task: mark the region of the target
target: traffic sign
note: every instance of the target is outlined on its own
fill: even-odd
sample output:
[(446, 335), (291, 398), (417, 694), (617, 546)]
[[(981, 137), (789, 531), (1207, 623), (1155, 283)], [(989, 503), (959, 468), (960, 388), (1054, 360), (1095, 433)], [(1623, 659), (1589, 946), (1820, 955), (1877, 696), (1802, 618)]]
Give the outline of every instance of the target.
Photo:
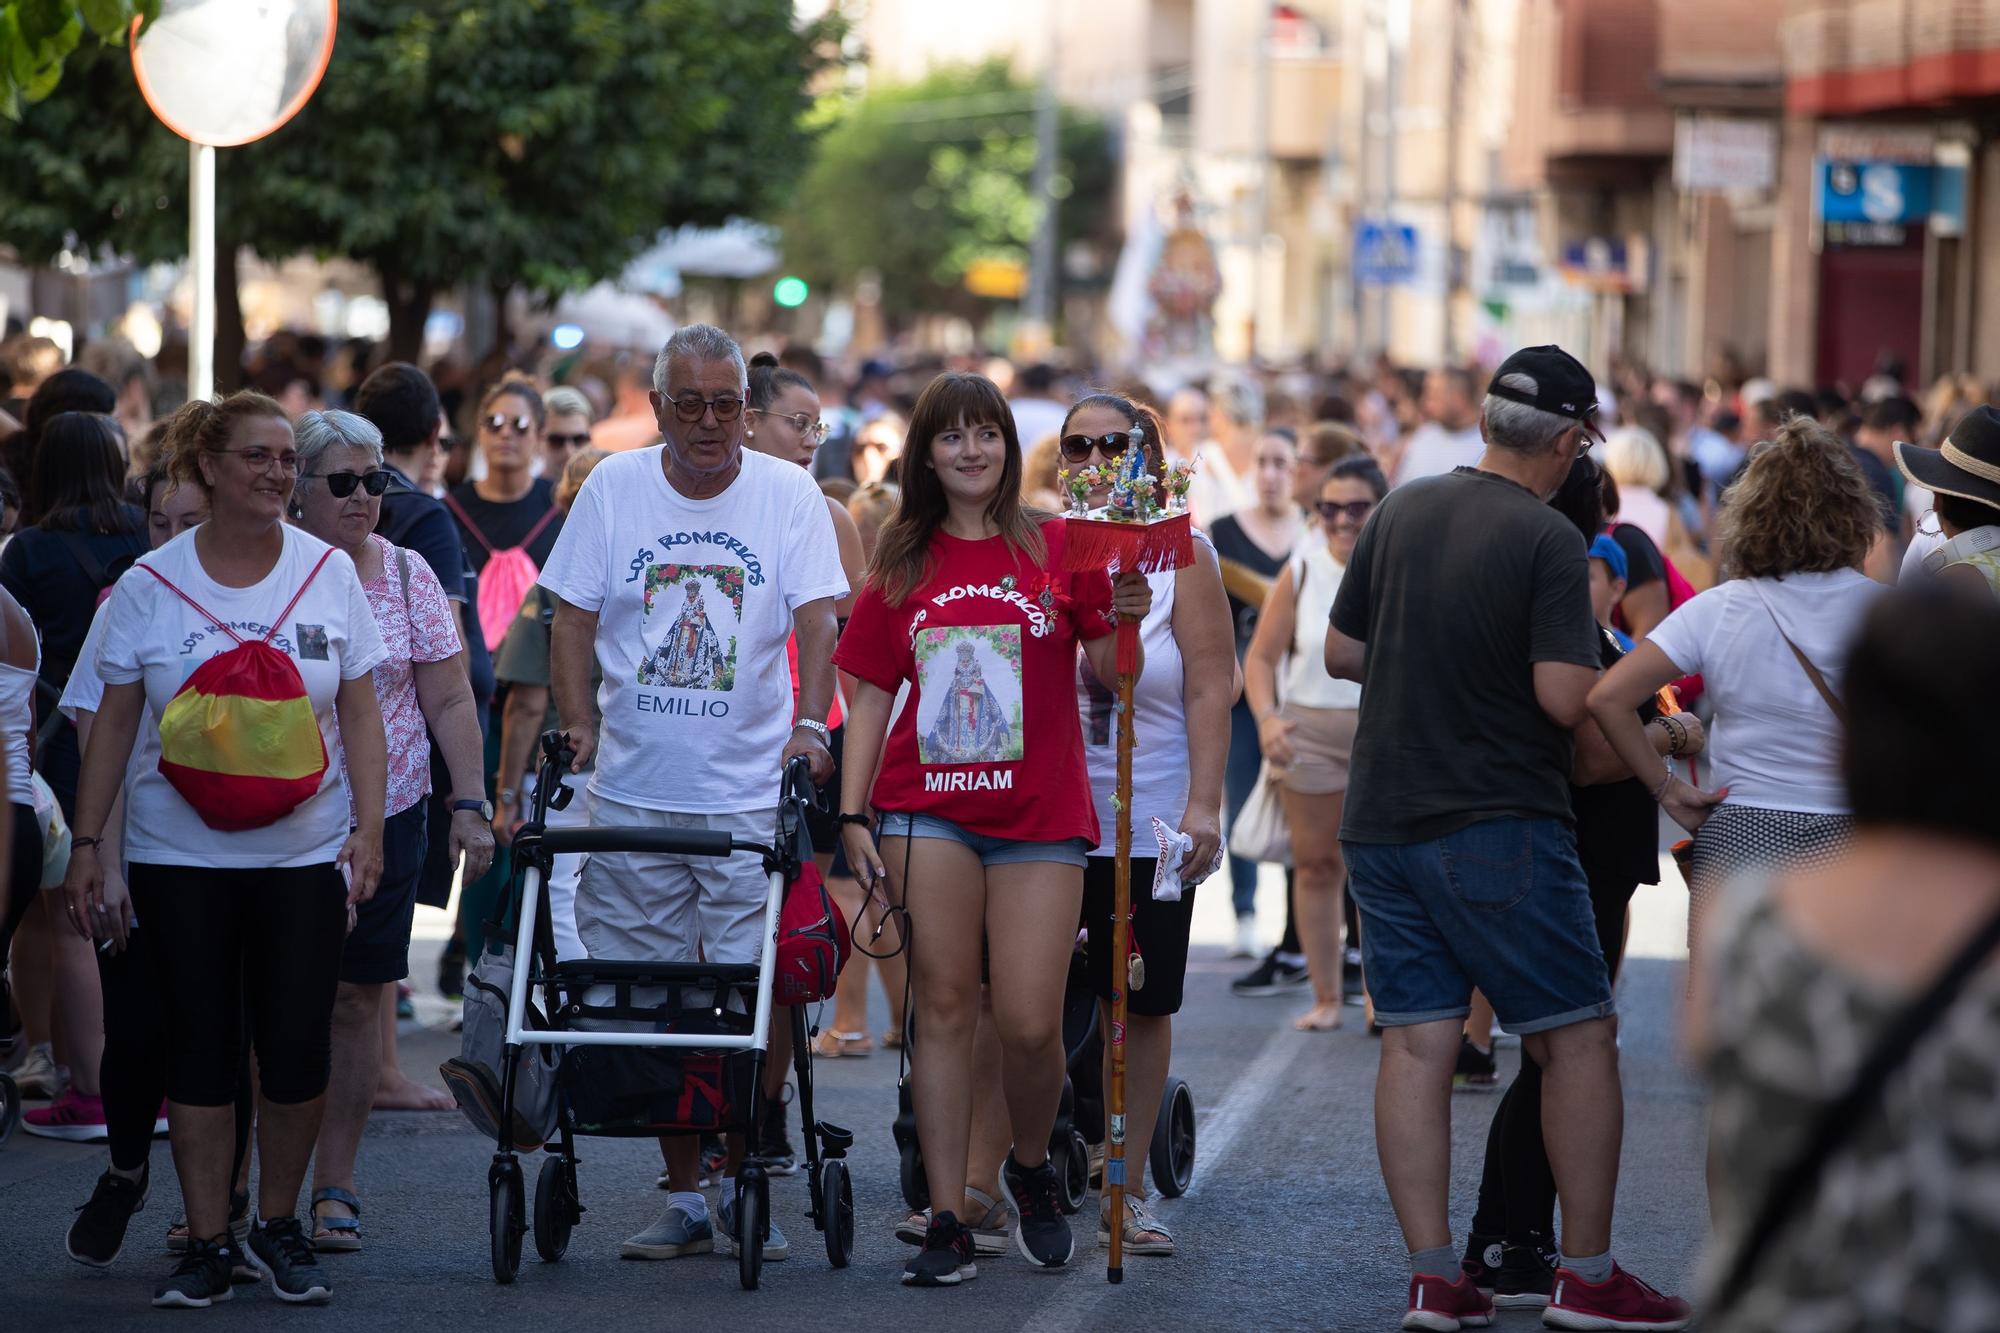
[(1416, 228), (1412, 225), (1380, 220), (1364, 220), (1358, 224), (1355, 238), (1353, 263), (1356, 280), (1362, 285), (1373, 286), (1401, 285), (1410, 282), (1416, 275), (1418, 244)]

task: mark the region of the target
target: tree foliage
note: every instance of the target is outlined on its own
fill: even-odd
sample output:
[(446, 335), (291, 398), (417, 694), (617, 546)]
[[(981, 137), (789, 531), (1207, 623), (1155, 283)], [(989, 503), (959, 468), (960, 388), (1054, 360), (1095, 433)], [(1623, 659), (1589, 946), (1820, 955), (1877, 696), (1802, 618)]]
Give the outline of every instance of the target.
[[(1036, 154), (1032, 88), (997, 62), (937, 69), (913, 84), (873, 88), (855, 100), (824, 105), (820, 113), (831, 122), (784, 223), (786, 258), (795, 271), (828, 285), (850, 284), (865, 269), (881, 274), (883, 308), (893, 316), (940, 309), (976, 313), (982, 303), (963, 289), (966, 270), (976, 259), (1025, 263), (1043, 208), (1030, 189)], [(1091, 233), (1106, 215), (1113, 172), (1108, 132), (1097, 118), (1066, 108), (1060, 111), (1055, 182), (1059, 246)]]
[[(785, 195), (811, 150), (809, 85), (837, 48), (837, 20), (797, 27), (792, 0), (485, 0), (441, 5), (428, 0), (343, 0), (333, 57), (319, 90), (294, 120), (263, 141), (218, 152), (218, 242), (224, 254), (241, 244), (274, 261), (301, 253), (354, 258), (378, 272), (391, 308), (393, 349), (413, 354), (434, 295), (456, 285), (523, 286), (548, 296), (614, 276), (663, 228), (764, 212)], [(157, 198), (148, 113), (127, 73), (123, 86), (64, 87), (24, 116), (12, 143), (0, 135), (0, 240), (23, 248), (16, 206), (40, 192), (33, 234), (44, 241), (62, 218), (84, 243), (141, 253), (150, 234), (132, 228), (137, 201)], [(184, 228), (184, 185), (172, 208)], [(62, 154), (78, 158), (77, 170), (62, 170)]]
[(122, 45), (135, 17), (149, 20), (157, 15), (160, 0), (4, 0), (0, 0), (0, 116), (18, 121), (23, 104), (41, 101), (51, 94), (63, 78), (66, 61), (83, 43), (87, 29), (101, 43)]

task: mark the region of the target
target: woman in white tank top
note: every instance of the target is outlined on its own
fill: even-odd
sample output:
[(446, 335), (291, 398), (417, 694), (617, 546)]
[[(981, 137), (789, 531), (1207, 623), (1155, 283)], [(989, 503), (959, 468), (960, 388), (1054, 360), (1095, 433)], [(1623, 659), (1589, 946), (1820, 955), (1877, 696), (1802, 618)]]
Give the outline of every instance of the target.
[(1333, 601), (1362, 527), (1388, 487), (1374, 460), (1362, 455), (1337, 462), (1318, 493), (1318, 532), (1307, 537), (1272, 588), (1244, 663), (1245, 693), (1258, 724), (1263, 753), (1278, 774), (1295, 863), (1294, 911), (1314, 994), (1314, 1005), (1295, 1022), (1302, 1031), (1338, 1029), (1342, 1018), (1342, 906), (1345, 872), (1338, 839), (1362, 686), (1330, 676), (1324, 664), (1324, 645)]

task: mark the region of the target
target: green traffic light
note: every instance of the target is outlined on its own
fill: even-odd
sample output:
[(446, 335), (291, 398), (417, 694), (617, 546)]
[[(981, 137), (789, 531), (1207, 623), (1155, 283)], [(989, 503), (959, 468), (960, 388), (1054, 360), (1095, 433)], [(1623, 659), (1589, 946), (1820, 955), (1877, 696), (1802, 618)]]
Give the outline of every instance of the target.
[(790, 308), (801, 306), (807, 300), (809, 293), (808, 283), (800, 277), (789, 275), (779, 279), (773, 286), (773, 300), (780, 306)]

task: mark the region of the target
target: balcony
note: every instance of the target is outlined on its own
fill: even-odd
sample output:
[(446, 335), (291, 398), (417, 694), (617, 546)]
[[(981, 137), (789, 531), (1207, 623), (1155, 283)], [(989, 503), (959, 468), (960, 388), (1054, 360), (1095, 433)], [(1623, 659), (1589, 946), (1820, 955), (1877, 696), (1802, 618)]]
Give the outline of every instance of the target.
[(1517, 43), (1515, 132), (1503, 155), (1506, 173), (1517, 186), (1532, 187), (1559, 177), (1639, 167), (1670, 156), (1673, 145), (1673, 115), (1660, 93), (1660, 15), (1657, 0), (1522, 0)]
[(1952, 0), (1787, 0), (1782, 32), (1787, 109), (1795, 114), (1829, 116), (1908, 107), (1939, 107), (1960, 99), (2000, 94), (2000, 11), (1991, 5)]

